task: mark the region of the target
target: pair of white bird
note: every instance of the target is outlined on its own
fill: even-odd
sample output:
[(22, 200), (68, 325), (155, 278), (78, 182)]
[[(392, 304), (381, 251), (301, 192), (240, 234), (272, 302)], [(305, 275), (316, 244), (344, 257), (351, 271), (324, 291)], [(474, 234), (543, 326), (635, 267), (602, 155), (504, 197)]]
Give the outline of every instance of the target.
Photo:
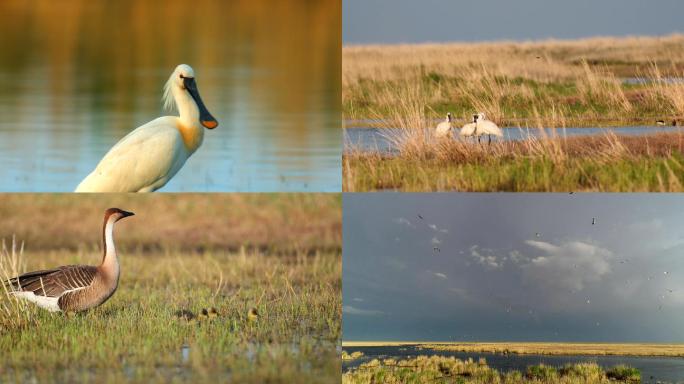
[(182, 64), (177, 66), (165, 85), (163, 100), (166, 109), (177, 108), (180, 116), (168, 116), (160, 117), (135, 129), (113, 146), (96, 167), (76, 188), (75, 192), (152, 192), (164, 186), (182, 167), (186, 161), (203, 143), (204, 128), (213, 129), (218, 126), (218, 122), (208, 111), (203, 103), (198, 91), (193, 70), (189, 65)]
[[(460, 136), (469, 137), (477, 137), (479, 143), (481, 136), (487, 135), (490, 143), (492, 135), (499, 137), (503, 136), (502, 130), (493, 122), (487, 119), (484, 113), (481, 112), (473, 115), (473, 121), (464, 125), (459, 132)], [(455, 128), (453, 125), (451, 113), (448, 113), (446, 120), (438, 124), (435, 130), (435, 136), (440, 138), (449, 136)]]

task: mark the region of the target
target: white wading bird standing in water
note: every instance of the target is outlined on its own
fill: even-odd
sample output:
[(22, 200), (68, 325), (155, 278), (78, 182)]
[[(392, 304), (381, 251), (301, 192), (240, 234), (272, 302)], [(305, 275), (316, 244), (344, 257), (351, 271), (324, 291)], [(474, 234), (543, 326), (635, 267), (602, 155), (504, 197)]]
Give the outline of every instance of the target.
[(203, 127), (213, 129), (218, 126), (218, 122), (208, 111), (203, 103), (196, 86), (193, 69), (189, 65), (181, 64), (174, 71), (164, 86), (163, 100), (165, 108), (173, 108), (174, 102), (180, 116), (168, 116), (160, 117), (135, 129), (113, 146), (96, 167), (78, 186), (75, 192), (152, 192), (164, 186), (182, 167), (186, 161), (202, 144), (204, 132)]
[(487, 135), (489, 139), (489, 143), (491, 143), (491, 136), (493, 135), (499, 137), (503, 136), (502, 130), (493, 122), (487, 119), (484, 113), (481, 112), (473, 116), (473, 122), (467, 124), (463, 126), (460, 132), (460, 136), (476, 136), (479, 142), (482, 135)]
[(452, 118), (451, 113), (447, 113), (447, 117), (445, 121), (439, 123), (436, 128), (435, 131), (435, 137), (440, 138), (446, 137), (450, 135), (451, 135), (452, 129), (453, 129), (452, 122)]

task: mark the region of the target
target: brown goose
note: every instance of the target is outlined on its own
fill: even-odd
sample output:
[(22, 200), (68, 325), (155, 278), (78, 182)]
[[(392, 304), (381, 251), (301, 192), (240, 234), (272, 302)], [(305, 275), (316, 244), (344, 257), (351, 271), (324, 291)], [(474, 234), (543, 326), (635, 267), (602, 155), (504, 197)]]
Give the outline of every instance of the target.
[(53, 312), (74, 312), (86, 310), (100, 305), (112, 296), (117, 288), (120, 270), (113, 238), (114, 223), (123, 218), (135, 214), (116, 208), (110, 208), (105, 211), (102, 236), (103, 240), (103, 258), (100, 266), (75, 265), (63, 266), (53, 269), (30, 272), (11, 279), (7, 283), (12, 289), (15, 296), (34, 302), (40, 307)]

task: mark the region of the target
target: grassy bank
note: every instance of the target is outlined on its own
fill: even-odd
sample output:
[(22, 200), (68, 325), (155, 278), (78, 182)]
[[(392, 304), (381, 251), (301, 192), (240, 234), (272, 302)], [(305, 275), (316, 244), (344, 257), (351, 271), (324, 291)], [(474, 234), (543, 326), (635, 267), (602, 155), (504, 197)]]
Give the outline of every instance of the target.
[[(652, 124), (658, 119), (681, 121), (684, 117), (684, 83), (670, 79), (684, 77), (684, 35), (674, 35), (666, 37), (595, 38), (570, 41), (467, 43), (371, 46), (343, 46), (343, 85), (342, 100), (345, 119), (354, 120), (373, 118), (389, 119), (388, 125), (406, 127), (394, 112), (398, 105), (413, 102), (425, 124), (433, 125), (435, 118), (443, 118), (448, 110), (462, 122), (470, 119), (473, 112), (482, 111), (499, 124), (509, 126), (527, 126), (538, 120), (548, 126), (553, 124), (558, 114), (564, 115), (567, 126), (590, 126)], [(634, 77), (648, 79), (644, 82), (624, 81)]]
[[(136, 212), (136, 216), (120, 223), (116, 231), (121, 269), (119, 288), (112, 298), (100, 307), (76, 315), (52, 314), (0, 294), (0, 382), (202, 382), (207, 381), (260, 382), (328, 382), (338, 380), (341, 364), (337, 349), (341, 336), (341, 245), (339, 196), (262, 195), (162, 195), (148, 196), (5, 195), (0, 198), (0, 206), (4, 211), (1, 238), (28, 236), (24, 250), (7, 248), (0, 257), (0, 267), (19, 267), (20, 272), (70, 264), (97, 264), (101, 257), (99, 246), (102, 207), (116, 205)], [(49, 246), (52, 238), (58, 246)]]
[(610, 383), (631, 383), (640, 382), (641, 375), (637, 369), (623, 366), (616, 366), (606, 371), (594, 363), (570, 364), (560, 368), (542, 365), (530, 366), (524, 372), (514, 371), (502, 373), (488, 366), (485, 360), (474, 361), (470, 359), (465, 361), (451, 357), (427, 356), (420, 356), (416, 358), (401, 360), (388, 359), (381, 361), (376, 359), (364, 364), (352, 371), (344, 373), (342, 382), (346, 384), (377, 383), (430, 383), (437, 382), (505, 384), (528, 383), (544, 383), (548, 384), (563, 383), (567, 384), (582, 383), (587, 384)]
[[(122, 272), (119, 289), (107, 303), (93, 310), (70, 317), (29, 307), (30, 317), (16, 326), (7, 326), (7, 313), (0, 320), (0, 348), (3, 358), (0, 364), (0, 382), (72, 382), (79, 381), (102, 382), (152, 382), (224, 380), (231, 379), (237, 382), (324, 382), (338, 379), (340, 366), (336, 346), (340, 336), (340, 294), (341, 254), (324, 254), (314, 257), (303, 256), (290, 260), (258, 253), (211, 253), (201, 255), (183, 253), (121, 253)], [(92, 254), (54, 253), (28, 253), (29, 270), (75, 263), (94, 263), (98, 261)], [(215, 317), (202, 317), (202, 310), (214, 307), (219, 314)], [(252, 321), (248, 315), (250, 308), (256, 308), (259, 317)], [(187, 320), (176, 313), (183, 310), (191, 311)]]
[(448, 140), (436, 142), (409, 132), (409, 136), (400, 138), (399, 153), (393, 156), (376, 153), (347, 152), (343, 158), (344, 191), (351, 192), (391, 189), (410, 191), (553, 191), (559, 192), (582, 191), (630, 192), (641, 191), (682, 191), (684, 182), (683, 137), (678, 134), (661, 134), (637, 137), (607, 135), (586, 137), (529, 139), (521, 142), (502, 142), (480, 145), (470, 142)]

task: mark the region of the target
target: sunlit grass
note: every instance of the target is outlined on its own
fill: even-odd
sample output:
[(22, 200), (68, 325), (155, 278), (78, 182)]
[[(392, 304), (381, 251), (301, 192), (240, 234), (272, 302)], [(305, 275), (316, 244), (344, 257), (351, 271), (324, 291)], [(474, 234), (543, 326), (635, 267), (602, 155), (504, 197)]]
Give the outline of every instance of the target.
[[(0, 382), (70, 382), (74, 381), (119, 382), (130, 380), (135, 382), (206, 381), (265, 382), (325, 382), (339, 379), (340, 359), (336, 349), (340, 339), (341, 303), (341, 256), (339, 252), (281, 257), (245, 250), (233, 253), (216, 252), (196, 253), (171, 252), (161, 253), (124, 253), (120, 255), (122, 272), (119, 289), (110, 300), (98, 308), (71, 316), (31, 308), (34, 318), (19, 323), (15, 320), (25, 308), (18, 305), (4, 306), (9, 298), (3, 296), (3, 311), (0, 315), (0, 349), (3, 353), (0, 369)], [(30, 270), (65, 264), (96, 262), (90, 254), (63, 252), (23, 253)], [(215, 308), (219, 314), (214, 317), (201, 316), (202, 309)], [(181, 318), (176, 313), (181, 310), (192, 311), (191, 319)], [(255, 318), (248, 315), (253, 307), (259, 315)]]
[[(345, 118), (350, 120), (379, 117), (395, 120), (393, 109), (404, 102), (407, 91), (416, 95), (414, 103), (426, 117), (433, 120), (451, 111), (463, 124), (473, 112), (482, 111), (498, 123), (509, 126), (524, 125), (537, 120), (548, 126), (553, 126), (553, 116), (559, 113), (565, 116), (568, 126), (595, 126), (655, 123), (655, 119), (681, 120), (684, 116), (684, 82), (669, 80), (684, 77), (684, 57), (681, 53), (684, 35), (674, 35), (660, 38), (597, 38), (568, 41), (513, 42), (351, 46), (343, 47), (343, 86), (342, 99)], [(641, 78), (649, 80), (643, 83), (625, 83), (622, 78)]]

